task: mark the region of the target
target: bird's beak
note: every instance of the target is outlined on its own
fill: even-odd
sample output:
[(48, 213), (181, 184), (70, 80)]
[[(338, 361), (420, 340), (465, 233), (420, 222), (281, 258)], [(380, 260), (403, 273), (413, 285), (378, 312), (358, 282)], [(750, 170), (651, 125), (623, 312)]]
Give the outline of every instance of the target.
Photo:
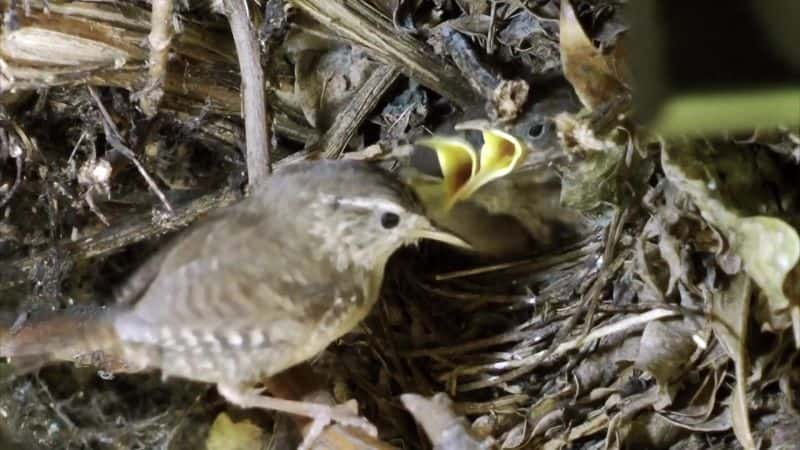
[(525, 158), (527, 151), (526, 146), (514, 136), (497, 129), (482, 129), (484, 144), (480, 151), (480, 168), (461, 188), (457, 194), (456, 200), (469, 198), (481, 187), (491, 181), (505, 176), (512, 172)]
[(471, 250), (474, 248), (470, 244), (454, 234), (443, 230), (438, 229), (428, 222), (424, 226), (417, 228), (413, 234), (415, 239), (428, 239), (437, 241), (451, 245), (463, 249)]
[[(417, 143), (436, 151), (443, 177), (441, 184), (444, 189), (442, 206), (445, 212), (450, 211), (454, 204), (470, 197), (480, 188), (493, 180), (506, 176), (524, 161), (528, 148), (515, 137), (498, 129), (481, 127), (477, 128), (482, 132), (484, 144), (480, 151), (480, 162), (474, 148), (465, 140), (453, 137), (433, 137), (419, 141)], [(471, 125), (465, 125), (460, 129), (473, 129)]]

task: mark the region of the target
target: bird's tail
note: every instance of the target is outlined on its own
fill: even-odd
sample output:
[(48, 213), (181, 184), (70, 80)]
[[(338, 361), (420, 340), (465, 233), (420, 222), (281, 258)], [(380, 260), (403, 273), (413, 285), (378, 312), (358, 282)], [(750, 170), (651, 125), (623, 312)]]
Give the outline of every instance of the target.
[(71, 361), (87, 365), (92, 365), (110, 371), (122, 371), (120, 364), (124, 364), (119, 338), (114, 328), (113, 319), (116, 314), (115, 310), (96, 307), (72, 307), (63, 310), (19, 317), (11, 324), (4, 324), (0, 329), (0, 357), (10, 358), (12, 362), (17, 360), (26, 364), (32, 361), (39, 361), (43, 363), (57, 361)]

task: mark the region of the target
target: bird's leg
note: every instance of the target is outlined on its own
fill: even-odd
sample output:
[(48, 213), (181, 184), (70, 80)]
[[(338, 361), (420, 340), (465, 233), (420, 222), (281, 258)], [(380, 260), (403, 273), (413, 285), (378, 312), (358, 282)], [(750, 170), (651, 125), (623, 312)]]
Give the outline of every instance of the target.
[(332, 406), (318, 403), (290, 400), (260, 395), (263, 389), (249, 389), (241, 386), (219, 383), (217, 387), (220, 394), (230, 402), (242, 408), (262, 408), (311, 418), (313, 421), (300, 447), (302, 449), (308, 449), (331, 421), (342, 425), (360, 429), (372, 437), (377, 436), (377, 429), (367, 420), (359, 416), (354, 401), (342, 405)]

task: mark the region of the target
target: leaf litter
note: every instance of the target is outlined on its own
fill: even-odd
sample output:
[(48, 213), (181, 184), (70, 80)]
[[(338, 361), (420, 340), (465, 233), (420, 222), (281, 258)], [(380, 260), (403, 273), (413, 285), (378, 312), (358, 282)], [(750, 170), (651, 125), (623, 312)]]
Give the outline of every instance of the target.
[[(259, 33), (275, 142), (272, 159), (277, 171), (294, 160), (333, 155), (372, 160), (410, 174), (438, 205), (453, 200), (439, 221), (481, 242), (487, 255), (455, 254), (435, 244), (400, 251), (389, 265), (381, 302), (362, 325), (312, 362), (338, 403), (357, 398), (362, 413), (378, 426), (383, 443), (401, 448), (792, 448), (797, 439), (796, 360), (800, 314), (798, 283), (797, 191), (792, 181), (800, 152), (797, 126), (724, 138), (663, 140), (631, 120), (619, 3), (612, 2), (514, 1), (285, 2), (266, 0), (265, 15), (251, 14)], [(95, 307), (170, 234), (204, 212), (235, 201), (246, 178), (237, 59), (226, 21), (206, 4), (176, 4), (175, 29), (154, 118), (139, 110), (137, 93), (149, 83), (147, 41), (151, 12), (143, 2), (1, 2), (5, 20), (0, 45), (0, 280), (2, 317), (8, 325), (25, 322), (28, 313), (81, 305)], [(98, 376), (91, 360), (45, 367), (37, 360), (1, 365), (0, 437), (18, 448), (291, 448), (300, 439), (289, 422), (267, 413), (233, 410), (205, 386), (148, 374)], [(477, 152), (488, 129), (524, 144), (505, 167), (499, 151), (490, 175), (469, 184), (491, 152)], [(421, 140), (434, 136), (440, 142), (459, 142), (472, 156), (445, 160), (444, 173)]]

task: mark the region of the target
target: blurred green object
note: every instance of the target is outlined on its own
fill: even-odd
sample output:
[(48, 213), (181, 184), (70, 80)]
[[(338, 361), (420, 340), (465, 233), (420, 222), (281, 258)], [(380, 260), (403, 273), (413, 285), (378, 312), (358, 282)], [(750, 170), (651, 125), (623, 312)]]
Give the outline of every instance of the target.
[(747, 132), (757, 128), (800, 127), (800, 0), (731, 0), (724, 2), (688, 0), (637, 0), (627, 3), (626, 16), (631, 28), (626, 41), (632, 78), (634, 111), (638, 120), (665, 136), (688, 134), (718, 135), (730, 132)]

